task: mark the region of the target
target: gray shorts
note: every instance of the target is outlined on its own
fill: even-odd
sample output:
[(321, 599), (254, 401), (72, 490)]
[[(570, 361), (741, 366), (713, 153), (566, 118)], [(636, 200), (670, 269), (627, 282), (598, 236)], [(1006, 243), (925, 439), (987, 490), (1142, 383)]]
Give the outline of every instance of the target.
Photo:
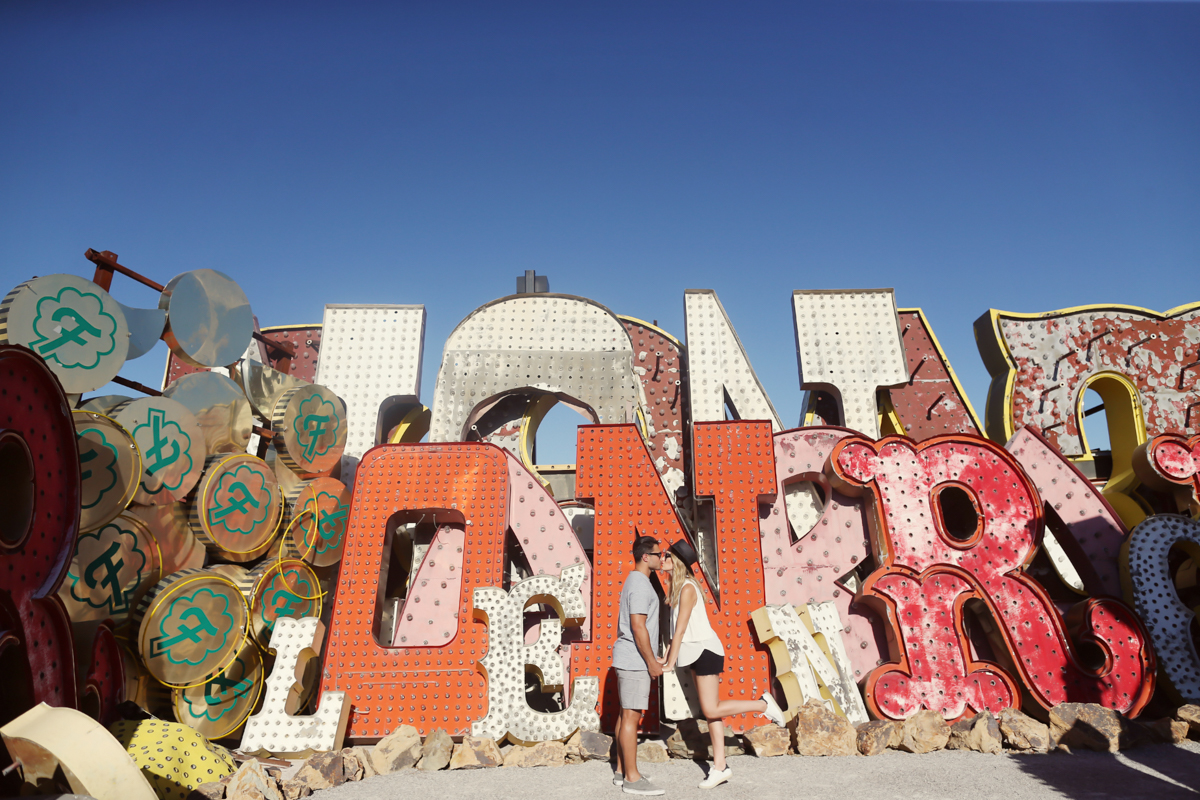
[(648, 670), (627, 670), (616, 668), (618, 688), (619, 702), (622, 709), (641, 710), (648, 710), (651, 680)]

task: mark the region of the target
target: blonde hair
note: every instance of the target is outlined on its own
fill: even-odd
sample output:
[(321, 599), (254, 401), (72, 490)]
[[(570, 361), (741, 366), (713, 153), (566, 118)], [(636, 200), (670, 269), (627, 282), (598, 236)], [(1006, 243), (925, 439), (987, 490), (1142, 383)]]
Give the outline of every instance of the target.
[(688, 580), (693, 578), (690, 567), (675, 553), (671, 553), (672, 565), (670, 595), (669, 604), (673, 607), (677, 606), (683, 588)]

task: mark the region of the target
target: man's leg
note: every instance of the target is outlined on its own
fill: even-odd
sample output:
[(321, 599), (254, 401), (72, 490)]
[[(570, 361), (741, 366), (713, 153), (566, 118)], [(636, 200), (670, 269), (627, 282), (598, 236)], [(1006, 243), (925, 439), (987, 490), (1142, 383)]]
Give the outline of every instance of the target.
[(618, 733), (618, 746), (620, 757), (620, 763), (624, 768), (624, 778), (627, 783), (635, 783), (640, 780), (641, 776), (637, 768), (637, 730), (642, 711), (638, 709), (622, 709)]
[(618, 714), (614, 732), (614, 738), (617, 744), (616, 751), (616, 765), (615, 772), (624, 775), (621, 741), (624, 720), (623, 709), (621, 709)]

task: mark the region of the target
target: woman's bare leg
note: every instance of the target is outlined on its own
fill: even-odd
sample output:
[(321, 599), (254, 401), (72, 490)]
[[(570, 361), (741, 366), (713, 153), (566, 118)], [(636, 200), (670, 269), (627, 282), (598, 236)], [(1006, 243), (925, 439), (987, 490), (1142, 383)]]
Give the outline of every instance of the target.
[(766, 710), (766, 702), (762, 700), (753, 701), (747, 700), (718, 700), (719, 675), (695, 675), (695, 681), (702, 711), (708, 723), (712, 745), (714, 761), (713, 769), (725, 770), (724, 727), (722, 718), (745, 713), (760, 713)]

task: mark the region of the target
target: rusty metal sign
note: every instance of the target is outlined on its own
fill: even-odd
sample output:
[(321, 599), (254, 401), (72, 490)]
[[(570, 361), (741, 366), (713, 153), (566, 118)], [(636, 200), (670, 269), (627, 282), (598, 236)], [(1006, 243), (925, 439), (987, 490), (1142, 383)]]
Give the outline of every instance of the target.
[(251, 561), (266, 552), (279, 529), (284, 513), (283, 496), (274, 473), (264, 461), (252, 455), (215, 455), (207, 461), (195, 498), (190, 506), (189, 521), (192, 533), (215, 555), (229, 561), (242, 562)]

